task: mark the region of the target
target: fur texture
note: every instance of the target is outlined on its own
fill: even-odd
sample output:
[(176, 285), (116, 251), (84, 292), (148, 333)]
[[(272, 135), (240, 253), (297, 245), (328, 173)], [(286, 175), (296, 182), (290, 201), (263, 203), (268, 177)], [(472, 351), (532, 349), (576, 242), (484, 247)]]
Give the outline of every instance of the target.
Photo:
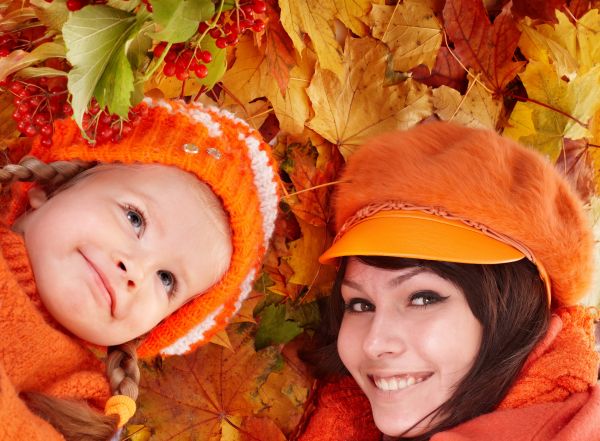
[(540, 155), (490, 131), (472, 129), (440, 122), (422, 125), (405, 132), (393, 132), (372, 139), (351, 157), (340, 179), (350, 182), (338, 186), (334, 197), (337, 230), (359, 209), (371, 203), (391, 200), (444, 209), (449, 213), (480, 223), (525, 245), (545, 268), (551, 281), (553, 307), (574, 304), (587, 292), (592, 271), (592, 253), (593, 237), (581, 203), (568, 183), (548, 161)]

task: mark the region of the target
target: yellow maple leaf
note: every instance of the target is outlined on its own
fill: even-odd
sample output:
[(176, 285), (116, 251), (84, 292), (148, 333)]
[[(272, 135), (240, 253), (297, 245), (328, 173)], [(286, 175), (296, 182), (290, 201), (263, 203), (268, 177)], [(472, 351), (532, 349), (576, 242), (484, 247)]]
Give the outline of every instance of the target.
[(555, 26), (547, 24), (539, 26), (534, 26), (531, 19), (527, 18), (521, 23), (519, 27), (522, 32), (519, 42), (519, 47), (522, 53), (530, 60), (540, 61), (548, 64), (552, 63), (556, 70), (559, 76), (564, 76), (571, 78), (576, 74), (578, 66), (577, 59), (570, 49), (573, 49), (571, 42), (575, 40), (575, 28), (564, 15), (559, 13), (558, 17), (559, 23)]
[[(534, 133), (526, 134), (511, 130), (504, 130), (508, 136), (518, 136), (518, 140), (541, 151), (555, 161), (563, 146), (563, 138), (577, 139), (588, 138), (592, 136), (587, 126), (590, 120), (600, 107), (600, 66), (596, 66), (583, 75), (578, 76), (569, 82), (562, 80), (551, 65), (538, 61), (530, 61), (525, 71), (520, 76), (529, 98), (537, 102), (518, 103), (515, 108), (521, 115), (525, 115), (524, 107), (529, 108)], [(521, 125), (520, 131), (525, 127), (529, 127), (529, 122), (525, 121)]]
[(535, 134), (536, 130), (533, 123), (533, 119), (532, 115), (533, 111), (532, 107), (522, 102), (517, 102), (502, 133), (504, 135), (518, 141), (522, 138)]
[(313, 106), (314, 117), (306, 124), (313, 130), (339, 147), (342, 154), (347, 157), (367, 138), (376, 134), (395, 129), (406, 129), (432, 114), (431, 95), (428, 88), (410, 79), (397, 85), (384, 86), (384, 78), (389, 50), (382, 42), (369, 37), (358, 39), (349, 38), (346, 42), (346, 49), (344, 55), (343, 74), (339, 77), (317, 65), (313, 78), (307, 91)]
[(290, 256), (284, 258), (293, 270), (294, 274), (289, 278), (289, 282), (309, 287), (307, 296), (304, 301), (311, 301), (317, 297), (328, 294), (332, 284), (335, 274), (334, 266), (322, 265), (318, 262), (318, 258), (325, 250), (331, 242), (332, 237), (328, 237), (327, 231), (325, 226), (315, 226), (298, 218), (302, 235), (300, 238), (289, 243)]
[(442, 41), (442, 34), (441, 25), (430, 5), (423, 1), (409, 0), (394, 6), (374, 5), (370, 16), (372, 24), (372, 30), (373, 36), (386, 43), (393, 53), (393, 70), (406, 72), (418, 65), (423, 64), (432, 69)]
[(577, 38), (579, 53), (580, 72), (586, 72), (592, 69), (600, 63), (600, 11), (597, 9), (592, 9), (577, 21)]
[(443, 121), (452, 121), (467, 126), (477, 128), (485, 128), (495, 130), (497, 125), (502, 108), (502, 102), (495, 99), (481, 83), (471, 81), (466, 93), (462, 95), (457, 90), (443, 85), (438, 88), (433, 90), (433, 104), (435, 112)]
[(337, 10), (337, 14), (336, 18), (346, 25), (354, 34), (362, 37), (368, 33), (368, 29), (365, 20), (372, 5), (376, 1), (368, 0), (334, 0), (333, 2)]
[(526, 20), (519, 26), (523, 32), (519, 43), (519, 47), (524, 55), (530, 60), (541, 61), (554, 66), (559, 77), (564, 76), (571, 79), (577, 74), (581, 75), (586, 73), (600, 63), (600, 12), (596, 9), (592, 9), (573, 24), (565, 14), (560, 11), (556, 11), (558, 23), (554, 25), (548, 24), (534, 25), (531, 20)]
[(281, 11), (281, 22), (298, 52), (302, 53), (306, 49), (305, 36), (309, 37), (319, 60), (324, 68), (337, 74), (341, 73), (342, 65), (342, 55), (340, 46), (336, 39), (334, 24), (334, 18), (337, 12), (333, 2), (328, 0), (279, 0)]
[[(596, 172), (594, 177), (595, 179), (595, 188), (597, 193), (600, 193), (600, 173), (597, 171), (600, 170), (600, 148), (596, 146), (600, 146), (600, 110), (594, 116), (590, 124), (590, 130), (592, 135), (590, 140), (594, 147), (590, 148), (588, 153), (591, 159), (593, 168)], [(600, 205), (598, 205), (599, 209), (598, 214), (598, 220), (600, 220)]]
[(305, 90), (313, 70), (314, 62), (308, 53), (303, 58), (297, 57), (297, 64), (290, 70), (290, 77), (285, 94), (281, 93), (276, 79), (269, 72), (265, 55), (260, 48), (256, 47), (250, 38), (245, 38), (240, 42), (236, 52), (236, 61), (221, 80), (228, 92), (232, 94), (235, 100), (245, 105), (263, 96), (269, 100), (277, 117), (282, 130), (292, 134), (298, 134), (303, 131), (305, 122), (309, 115), (309, 101)]

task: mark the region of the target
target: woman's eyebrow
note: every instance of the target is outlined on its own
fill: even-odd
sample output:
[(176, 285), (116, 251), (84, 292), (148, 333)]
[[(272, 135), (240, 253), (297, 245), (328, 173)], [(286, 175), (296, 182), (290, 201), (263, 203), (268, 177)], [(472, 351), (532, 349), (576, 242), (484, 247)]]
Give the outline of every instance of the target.
[(427, 268), (423, 267), (415, 267), (410, 271), (404, 274), (398, 276), (390, 280), (387, 284), (387, 285), (391, 287), (395, 287), (403, 283), (407, 280), (423, 272), (427, 272), (428, 270)]
[[(404, 274), (402, 274), (394, 278), (387, 282), (387, 285), (391, 287), (395, 287), (399, 285), (418, 274), (429, 271), (426, 267), (417, 267)], [(342, 280), (342, 285), (364, 293), (365, 291), (362, 286), (358, 283), (347, 279)]]
[(342, 281), (342, 285), (345, 286), (349, 287), (353, 289), (364, 293), (365, 292), (361, 285), (357, 283), (347, 279), (345, 279)]

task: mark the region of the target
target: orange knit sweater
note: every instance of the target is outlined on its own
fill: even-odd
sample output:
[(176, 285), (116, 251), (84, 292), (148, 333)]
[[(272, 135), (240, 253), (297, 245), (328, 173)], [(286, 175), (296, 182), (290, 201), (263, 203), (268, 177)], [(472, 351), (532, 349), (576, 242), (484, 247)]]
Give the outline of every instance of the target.
[[(593, 313), (580, 306), (560, 308), (553, 316), (546, 336), (536, 347), (527, 361), (519, 377), (497, 410), (466, 422), (452, 429), (434, 435), (430, 441), (600, 441), (600, 387), (597, 383), (599, 356), (594, 352)], [(337, 383), (330, 384), (321, 389), (316, 404), (316, 408), (304, 433), (299, 437), (299, 441), (378, 441), (383, 438), (373, 422), (369, 402), (351, 378), (347, 377)]]
[(46, 441), (63, 440), (62, 436), (46, 422), (30, 412), (18, 395), (22, 391), (36, 391), (59, 397), (86, 400), (95, 407), (102, 409), (110, 394), (109, 385), (104, 374), (103, 364), (79, 341), (65, 332), (46, 312), (38, 296), (22, 237), (12, 232), (4, 226), (0, 226), (0, 419), (0, 440), (41, 440)]

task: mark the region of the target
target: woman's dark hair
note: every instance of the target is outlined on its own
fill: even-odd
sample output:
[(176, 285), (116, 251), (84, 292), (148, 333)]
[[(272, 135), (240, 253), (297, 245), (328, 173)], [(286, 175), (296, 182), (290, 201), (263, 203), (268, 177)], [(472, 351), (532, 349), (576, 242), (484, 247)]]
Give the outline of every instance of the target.
[[(428, 268), (434, 273), (461, 288), (473, 314), (483, 326), (482, 341), (473, 366), (457, 385), (451, 397), (431, 414), (439, 416), (439, 422), (425, 434), (409, 439), (421, 441), (427, 440), (435, 434), (493, 410), (507, 394), (533, 348), (546, 332), (550, 316), (550, 312), (545, 287), (534, 264), (525, 259), (510, 263), (489, 265), (467, 264), (379, 256), (373, 257), (359, 256), (354, 258), (367, 265), (384, 269), (400, 269), (418, 266)], [(325, 303), (320, 333), (321, 345), (310, 358), (314, 365), (317, 377), (348, 373), (340, 359), (337, 349), (337, 337), (344, 312), (344, 305), (341, 295), (341, 286), (345, 276), (348, 258), (343, 258), (335, 281), (332, 294)]]

